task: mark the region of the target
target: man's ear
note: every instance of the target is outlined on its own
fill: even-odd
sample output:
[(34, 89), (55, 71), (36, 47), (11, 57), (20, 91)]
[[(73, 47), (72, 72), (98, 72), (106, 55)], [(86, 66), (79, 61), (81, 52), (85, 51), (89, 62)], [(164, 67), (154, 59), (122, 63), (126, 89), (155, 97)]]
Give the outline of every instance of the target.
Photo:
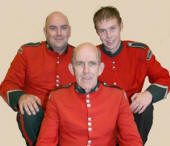
[(120, 25), (120, 29), (122, 32), (123, 26), (123, 22), (121, 22)]
[(74, 76), (74, 72), (73, 67), (71, 63), (69, 63), (68, 68), (71, 74)]
[(47, 31), (45, 26), (43, 29), (43, 30), (45, 37), (47, 35)]
[(104, 63), (102, 62), (100, 63), (99, 72), (99, 76), (103, 73), (104, 67)]

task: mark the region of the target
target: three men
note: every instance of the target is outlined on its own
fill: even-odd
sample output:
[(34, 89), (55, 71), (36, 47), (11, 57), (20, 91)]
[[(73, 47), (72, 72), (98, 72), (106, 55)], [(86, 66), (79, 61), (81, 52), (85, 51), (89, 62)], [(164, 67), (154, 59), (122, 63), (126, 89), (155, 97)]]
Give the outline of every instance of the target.
[(19, 50), (12, 63), (5, 78), (0, 87), (0, 94), (9, 105), (14, 110), (18, 112), (17, 119), (19, 127), (26, 141), (27, 145), (34, 145), (36, 141), (37, 134), (38, 134), (42, 118), (43, 118), (43, 110), (45, 110), (47, 99), (48, 101), (49, 92), (59, 86), (69, 84), (75, 80), (69, 72), (68, 67), (71, 57), (73, 47), (67, 43), (71, 33), (71, 28), (68, 21), (67, 17), (63, 13), (59, 12), (52, 12), (46, 19), (44, 30), (44, 32), (47, 40), (40, 43), (31, 43), (23, 45)]
[(133, 115), (129, 107), (128, 101), (123, 90), (117, 88), (112, 86), (106, 86), (98, 81), (98, 77), (102, 72), (104, 68), (104, 64), (100, 61), (100, 51), (93, 45), (89, 43), (85, 43), (80, 45), (73, 50), (72, 64), (69, 65), (69, 69), (72, 74), (76, 76), (76, 83), (71, 85), (68, 87), (60, 88), (52, 92), (50, 96), (49, 100), (47, 104), (47, 109), (43, 120), (38, 138), (36, 145), (39, 146), (56, 146), (57, 144), (60, 146), (91, 146), (107, 146), (105, 145), (114, 146), (116, 143), (116, 133), (117, 133), (120, 146), (142, 146), (142, 141), (137, 130), (136, 125), (134, 121)]
[[(99, 78), (99, 80), (111, 85), (116, 85), (122, 88), (126, 91), (130, 104), (130, 107), (134, 114), (135, 120), (142, 139), (144, 144), (147, 140), (147, 137), (149, 132), (152, 125), (153, 115), (153, 107), (152, 103), (154, 103), (166, 97), (170, 89), (170, 77), (168, 71), (162, 67), (158, 61), (155, 58), (148, 46), (142, 43), (135, 42), (131, 41), (121, 41), (121, 31), (123, 28), (123, 24), (119, 12), (116, 8), (109, 6), (103, 7), (96, 12), (93, 19), (96, 31), (102, 42), (103, 43), (97, 46), (101, 51), (101, 59), (105, 65), (105, 69), (103, 73)], [(144, 92), (141, 92), (146, 77), (148, 77), (151, 84)]]

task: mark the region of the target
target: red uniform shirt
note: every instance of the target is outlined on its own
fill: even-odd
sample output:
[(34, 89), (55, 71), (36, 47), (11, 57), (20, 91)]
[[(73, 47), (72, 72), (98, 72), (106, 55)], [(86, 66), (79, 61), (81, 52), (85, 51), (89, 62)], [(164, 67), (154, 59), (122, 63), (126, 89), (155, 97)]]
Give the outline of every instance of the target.
[(136, 125), (134, 121), (132, 113), (129, 107), (128, 101), (124, 95), (123, 91), (119, 89), (111, 87), (107, 87), (101, 84), (99, 86), (97, 90), (88, 94), (78, 93), (75, 89), (74, 83), (71, 87), (58, 89), (50, 94), (50, 98), (47, 104), (47, 108), (41, 127), (39, 135), (36, 146), (55, 146), (59, 143), (60, 146), (115, 146), (116, 142), (116, 137), (115, 132), (117, 128), (119, 146), (142, 146), (142, 142), (138, 133)]
[(125, 89), (126, 92), (129, 99), (134, 93), (141, 92), (144, 82), (145, 78), (148, 77), (150, 83), (152, 83), (147, 90), (150, 91), (153, 97), (153, 102), (155, 102), (165, 97), (170, 89), (170, 77), (168, 71), (162, 67), (150, 50), (149, 47), (144, 44), (128, 41), (122, 41), (119, 49), (113, 54), (105, 50), (104, 45), (101, 45), (97, 46), (101, 51), (101, 59), (103, 63), (104, 61), (105, 66), (104, 71), (100, 77), (99, 78), (100, 81), (104, 81), (108, 84), (116, 85), (120, 87)]
[(70, 73), (68, 69), (68, 65), (71, 61), (72, 51), (73, 47), (69, 45), (68, 46), (66, 51), (61, 55), (51, 50), (51, 49), (46, 42), (41, 42), (43, 43), (32, 44), (28, 44), (24, 45), (20, 48), (11, 65), (5, 78), (0, 87), (0, 93), (1, 95), (10, 106), (15, 109), (18, 103), (19, 96), (25, 93), (32, 94), (38, 96), (41, 100), (42, 106), (44, 109), (50, 91), (61, 85), (65, 85), (70, 83), (74, 81), (73, 77)]

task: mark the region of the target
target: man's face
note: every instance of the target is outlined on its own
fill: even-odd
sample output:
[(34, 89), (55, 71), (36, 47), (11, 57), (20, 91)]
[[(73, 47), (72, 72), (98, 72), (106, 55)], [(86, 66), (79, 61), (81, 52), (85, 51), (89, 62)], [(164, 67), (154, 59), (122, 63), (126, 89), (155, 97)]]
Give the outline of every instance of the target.
[(108, 51), (112, 50), (113, 49), (117, 49), (118, 46), (119, 48), (120, 42), (120, 33), (122, 28), (122, 24), (123, 23), (119, 24), (117, 19), (116, 18), (112, 18), (110, 19), (102, 20), (101, 22), (97, 22), (96, 27), (97, 34), (98, 34), (102, 42)]
[(62, 53), (67, 45), (69, 37), (70, 37), (70, 27), (67, 19), (63, 14), (59, 13), (54, 13), (48, 17), (45, 28), (44, 29), (45, 34), (46, 38), (47, 41), (54, 50), (55, 52)]
[(94, 46), (87, 44), (86, 44), (76, 48), (74, 55), (74, 60), (72, 66), (72, 74), (74, 74), (76, 78), (77, 84), (87, 92), (88, 92), (95, 87), (97, 83), (97, 79), (100, 74), (102, 73), (104, 65), (102, 64), (104, 63), (99, 63), (98, 59), (97, 48)]

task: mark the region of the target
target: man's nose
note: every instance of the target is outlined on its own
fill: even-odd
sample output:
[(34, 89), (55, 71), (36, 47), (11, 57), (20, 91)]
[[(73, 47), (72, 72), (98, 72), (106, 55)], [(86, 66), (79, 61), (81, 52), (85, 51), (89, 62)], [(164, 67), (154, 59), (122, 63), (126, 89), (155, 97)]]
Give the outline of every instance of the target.
[(62, 30), (60, 28), (56, 30), (57, 35), (61, 35), (62, 34)]
[(111, 33), (112, 32), (108, 31), (106, 33), (107, 38), (111, 38)]
[(89, 69), (88, 64), (85, 64), (83, 69), (84, 73), (88, 73)]

